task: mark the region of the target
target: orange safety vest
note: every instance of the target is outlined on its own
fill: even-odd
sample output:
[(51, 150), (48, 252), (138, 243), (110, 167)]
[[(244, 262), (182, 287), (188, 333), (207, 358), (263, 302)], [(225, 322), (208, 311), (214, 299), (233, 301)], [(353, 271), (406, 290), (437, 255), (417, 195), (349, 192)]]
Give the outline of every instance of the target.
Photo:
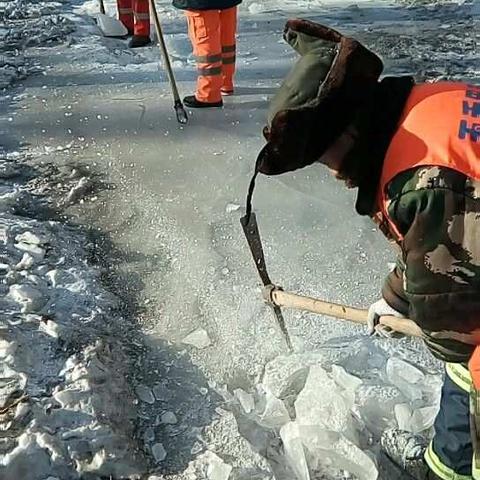
[(480, 87), (454, 82), (440, 82), (415, 86), (408, 99), (397, 130), (393, 137), (386, 154), (381, 176), (378, 200), (381, 215), (388, 223), (389, 229), (398, 242), (403, 237), (388, 216), (385, 187), (396, 175), (407, 170), (422, 166), (434, 166), (451, 168), (480, 181)]
[[(378, 198), (378, 205), (380, 209), (380, 217), (387, 222), (389, 231), (400, 244), (403, 238), (388, 214), (388, 204), (385, 193), (387, 184), (397, 175), (407, 170), (423, 166), (437, 166), (456, 170), (476, 180), (480, 180), (480, 87), (457, 82), (438, 82), (440, 83), (418, 85), (414, 87), (407, 101), (397, 130), (393, 137), (386, 154), (381, 176)], [(470, 359), (469, 368), (475, 388), (480, 391), (480, 346), (478, 346)]]

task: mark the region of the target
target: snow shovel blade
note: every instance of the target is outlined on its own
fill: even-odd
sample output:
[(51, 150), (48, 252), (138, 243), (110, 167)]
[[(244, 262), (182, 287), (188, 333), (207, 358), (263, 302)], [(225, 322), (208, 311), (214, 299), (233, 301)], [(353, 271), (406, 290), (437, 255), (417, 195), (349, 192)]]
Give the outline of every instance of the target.
[(188, 122), (188, 116), (182, 103), (181, 100), (176, 100), (174, 106), (174, 108), (176, 113), (177, 121), (181, 124), (187, 124)]
[(127, 28), (118, 20), (105, 14), (99, 13), (96, 17), (97, 24), (100, 29), (102, 33), (105, 37), (125, 37), (128, 33)]
[[(252, 254), (258, 272), (264, 286), (268, 286), (273, 285), (267, 271), (261, 240), (255, 214), (252, 213), (241, 218), (241, 224)], [(278, 324), (283, 335), (288, 348), (293, 353), (293, 347), (280, 306), (271, 304)]]

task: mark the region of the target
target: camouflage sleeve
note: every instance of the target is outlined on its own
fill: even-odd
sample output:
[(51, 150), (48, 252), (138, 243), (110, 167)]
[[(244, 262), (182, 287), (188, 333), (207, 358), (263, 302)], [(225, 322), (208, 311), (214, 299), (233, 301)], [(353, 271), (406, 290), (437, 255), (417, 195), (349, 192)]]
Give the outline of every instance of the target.
[[(401, 307), (401, 301), (408, 303), (408, 314), (423, 330), (429, 343), (435, 344), (436, 355), (454, 361), (455, 354), (462, 355), (470, 351), (460, 339), (464, 339), (474, 331), (480, 329), (480, 241), (480, 196), (475, 193), (480, 186), (464, 175), (449, 169), (440, 169), (436, 167), (426, 167), (400, 174), (387, 188), (388, 214), (403, 237), (401, 262), (387, 280), (384, 289), (384, 297), (393, 308)], [(448, 353), (437, 354), (442, 348)]]

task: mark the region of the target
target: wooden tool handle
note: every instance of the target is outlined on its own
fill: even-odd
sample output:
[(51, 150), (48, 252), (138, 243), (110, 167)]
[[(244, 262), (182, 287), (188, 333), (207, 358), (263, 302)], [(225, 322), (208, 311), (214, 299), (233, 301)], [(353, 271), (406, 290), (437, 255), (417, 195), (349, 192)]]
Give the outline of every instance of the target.
[[(368, 311), (333, 303), (326, 302), (318, 299), (298, 295), (273, 288), (267, 288), (265, 291), (266, 298), (272, 303), (280, 307), (285, 307), (338, 318), (361, 324), (367, 325)], [(422, 337), (422, 331), (414, 322), (409, 319), (390, 316), (383, 316), (378, 320), (381, 324), (389, 327), (395, 331), (410, 336)]]

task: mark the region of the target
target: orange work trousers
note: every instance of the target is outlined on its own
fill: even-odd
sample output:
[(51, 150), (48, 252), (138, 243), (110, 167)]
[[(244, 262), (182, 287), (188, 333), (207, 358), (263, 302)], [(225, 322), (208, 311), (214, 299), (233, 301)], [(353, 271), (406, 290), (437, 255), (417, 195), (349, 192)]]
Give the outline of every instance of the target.
[(149, 4), (148, 0), (117, 0), (117, 5), (119, 16), (119, 20), (124, 24), (127, 29), (135, 35), (142, 36), (150, 36), (150, 25)]
[(195, 96), (200, 101), (213, 103), (221, 101), (221, 92), (232, 92), (234, 88), (233, 79), (235, 71), (236, 49), (237, 7), (221, 10), (186, 10), (189, 34), (193, 47), (193, 51), (198, 67), (198, 74), (197, 87)]

